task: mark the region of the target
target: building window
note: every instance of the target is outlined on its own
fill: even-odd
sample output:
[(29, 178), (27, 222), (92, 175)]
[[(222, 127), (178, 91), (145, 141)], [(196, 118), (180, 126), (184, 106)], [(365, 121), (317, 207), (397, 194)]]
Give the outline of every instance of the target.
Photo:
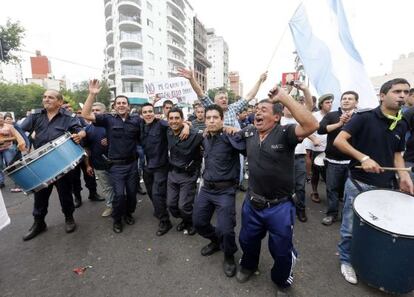
[(149, 68), (149, 73), (151, 76), (155, 76), (155, 69), (153, 68)]
[(153, 22), (149, 19), (147, 19), (147, 26), (151, 28), (153, 28)]
[(152, 61), (156, 60), (155, 59), (154, 53), (152, 52), (148, 52), (149, 59)]
[(151, 11), (152, 11), (153, 7), (151, 3), (147, 1), (146, 3), (147, 7), (148, 10)]
[(149, 43), (152, 45), (154, 45), (154, 38), (148, 35)]
[(128, 81), (123, 81), (123, 92), (138, 92), (143, 93), (144, 91), (143, 85), (142, 82)]

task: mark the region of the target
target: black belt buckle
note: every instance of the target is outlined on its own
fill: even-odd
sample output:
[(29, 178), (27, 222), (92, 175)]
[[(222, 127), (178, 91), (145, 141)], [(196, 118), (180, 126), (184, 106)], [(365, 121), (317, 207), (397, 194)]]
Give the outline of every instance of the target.
[(265, 200), (266, 199), (261, 198), (256, 195), (250, 195), (250, 197), (249, 199), (252, 206), (257, 210), (262, 210), (270, 207), (270, 202)]

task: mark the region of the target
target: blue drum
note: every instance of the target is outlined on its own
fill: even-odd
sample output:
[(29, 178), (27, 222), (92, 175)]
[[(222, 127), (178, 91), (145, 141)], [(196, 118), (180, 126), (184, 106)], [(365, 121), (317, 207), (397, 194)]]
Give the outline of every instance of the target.
[(82, 159), (85, 154), (85, 152), (82, 147), (73, 141), (70, 134), (67, 133), (33, 151), (3, 170), (23, 191), (26, 194), (36, 192), (43, 188), (47, 187), (52, 183), (74, 168)]
[(398, 294), (404, 294), (414, 290), (414, 197), (398, 191), (376, 189), (360, 193), (354, 200), (353, 207), (354, 212), (351, 259), (352, 265), (360, 279), (370, 285), (386, 292)]

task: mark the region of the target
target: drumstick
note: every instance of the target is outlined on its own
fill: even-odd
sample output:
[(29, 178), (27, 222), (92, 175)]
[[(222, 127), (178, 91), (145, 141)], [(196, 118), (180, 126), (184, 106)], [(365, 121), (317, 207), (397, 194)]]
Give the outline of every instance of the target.
[[(405, 168), (404, 167), (400, 168), (390, 167), (381, 167), (379, 168), (383, 170), (398, 171), (405, 171), (414, 172), (414, 171), (413, 167), (409, 167)], [(355, 166), (356, 168), (360, 169), (364, 168), (361, 166)]]

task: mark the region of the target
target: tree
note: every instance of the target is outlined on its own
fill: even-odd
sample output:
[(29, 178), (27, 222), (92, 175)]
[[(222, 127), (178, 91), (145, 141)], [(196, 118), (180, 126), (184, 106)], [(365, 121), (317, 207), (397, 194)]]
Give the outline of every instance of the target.
[(21, 59), (13, 53), (21, 50), (22, 45), (22, 41), (25, 35), (25, 29), (21, 26), (19, 21), (13, 23), (9, 18), (5, 25), (0, 25), (0, 37), (2, 41), (3, 53), (3, 57), (2, 61), (7, 64), (10, 63), (18, 63)]
[(209, 89), (208, 92), (208, 96), (213, 99), (214, 99), (215, 95), (218, 91), (222, 91), (226, 92), (228, 96), (229, 104), (234, 103), (236, 100), (236, 96), (233, 90), (229, 89), (221, 88), (216, 88), (212, 89)]
[(33, 109), (42, 107), (42, 96), (45, 90), (44, 88), (34, 84), (28, 85), (8, 84), (0, 83), (0, 111), (11, 111), (15, 113), (16, 117), (21, 117), (25, 115), (27, 111)]

